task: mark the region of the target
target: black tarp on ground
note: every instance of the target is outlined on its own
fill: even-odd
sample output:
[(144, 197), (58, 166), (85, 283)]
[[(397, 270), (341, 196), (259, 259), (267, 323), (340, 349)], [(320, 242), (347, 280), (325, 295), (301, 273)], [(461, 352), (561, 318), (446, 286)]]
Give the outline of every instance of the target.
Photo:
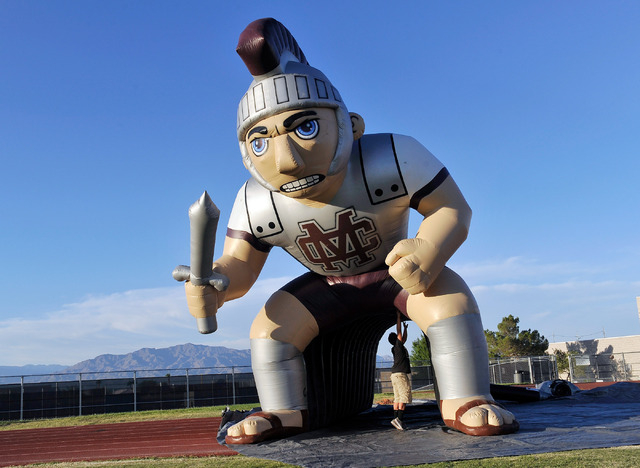
[(234, 444), (233, 449), (244, 455), (281, 461), (305, 467), (375, 467), (418, 464), (467, 459), (530, 454), (579, 449), (608, 447), (640, 444), (640, 384), (623, 382), (582, 392), (570, 397), (527, 403), (504, 403), (517, 417), (521, 426), (519, 433), (504, 436), (484, 437), (472, 437), (453, 431), (445, 430), (435, 402), (426, 402), (410, 406), (405, 417), (409, 430), (402, 433), (391, 426), (392, 410), (389, 406), (379, 406), (347, 421), (283, 440), (243, 446)]

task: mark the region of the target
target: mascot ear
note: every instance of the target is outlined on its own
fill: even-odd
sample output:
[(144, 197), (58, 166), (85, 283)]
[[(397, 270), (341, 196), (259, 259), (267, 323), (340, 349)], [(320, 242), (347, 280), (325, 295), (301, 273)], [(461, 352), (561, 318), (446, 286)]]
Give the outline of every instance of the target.
[(349, 113), (351, 122), (354, 141), (358, 140), (364, 134), (365, 128), (365, 124), (363, 119), (360, 115), (356, 113), (351, 112)]

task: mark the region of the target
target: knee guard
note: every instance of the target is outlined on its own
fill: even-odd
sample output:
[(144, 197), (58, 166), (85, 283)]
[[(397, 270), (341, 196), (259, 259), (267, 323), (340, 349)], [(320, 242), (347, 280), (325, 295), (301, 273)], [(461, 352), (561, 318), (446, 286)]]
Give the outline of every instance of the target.
[(306, 382), (306, 371), (302, 353), (293, 345), (270, 339), (251, 339), (251, 345), (252, 367), (261, 406), (264, 411), (288, 409), (293, 410), (307, 409)]
[(427, 334), (430, 344), (431, 359), (436, 376), (437, 385), (439, 392), (439, 399), (443, 400), (490, 394), (490, 385), (488, 365), (488, 351), (480, 316), (477, 312), (450, 317), (439, 321), (428, 327)]

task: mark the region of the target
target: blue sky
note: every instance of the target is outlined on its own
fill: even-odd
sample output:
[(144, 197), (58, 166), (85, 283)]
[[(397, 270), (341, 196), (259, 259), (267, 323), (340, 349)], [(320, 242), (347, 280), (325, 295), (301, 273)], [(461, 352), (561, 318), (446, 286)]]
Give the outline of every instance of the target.
[(283, 2), (145, 1), (63, 1), (3, 0), (0, 4), (0, 236), (0, 365), (72, 363), (106, 353), (121, 354), (145, 347), (161, 347), (190, 342), (247, 349), (250, 321), (271, 292), (303, 270), (286, 254), (273, 251), (254, 291), (219, 310), (219, 332), (199, 336), (171, 270), (189, 259), (188, 207), (206, 189), (222, 212), (216, 249), (218, 255), (235, 192), (248, 176), (241, 162), (235, 135), (235, 112), (251, 78), (235, 51), (238, 35), (250, 21), (272, 15), (292, 30), (311, 64), (327, 73), (351, 110), (364, 116), (368, 133), (393, 132), (414, 136), (445, 163), (475, 212), (469, 239), (449, 262), (471, 285), (482, 310), (484, 327), (493, 329), (509, 313), (521, 318), (521, 328), (535, 328), (552, 341), (640, 334), (636, 296), (640, 296), (640, 178), (640, 29), (640, 3), (629, 1), (505, 1), (397, 2)]

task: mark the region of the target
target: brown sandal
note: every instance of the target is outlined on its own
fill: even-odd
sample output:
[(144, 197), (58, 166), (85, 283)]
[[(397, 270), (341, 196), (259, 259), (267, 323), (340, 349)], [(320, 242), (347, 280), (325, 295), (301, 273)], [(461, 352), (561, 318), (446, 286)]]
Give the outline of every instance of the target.
[(519, 425), (518, 421), (514, 419), (512, 423), (499, 426), (487, 425), (477, 427), (467, 426), (460, 421), (461, 417), (469, 410), (475, 407), (486, 404), (494, 405), (506, 410), (503, 406), (496, 402), (484, 399), (476, 399), (465, 404), (456, 411), (455, 420), (449, 419), (444, 419), (445, 425), (468, 435), (479, 436), (503, 435), (515, 432), (519, 429)]
[(265, 412), (257, 412), (249, 415), (246, 417), (259, 417), (265, 419), (271, 424), (271, 428), (259, 434), (251, 435), (232, 436), (228, 435), (225, 438), (225, 444), (248, 444), (257, 443), (265, 440), (289, 437), (307, 431), (308, 410), (301, 410), (303, 423), (303, 427), (283, 427), (279, 417), (273, 414)]

